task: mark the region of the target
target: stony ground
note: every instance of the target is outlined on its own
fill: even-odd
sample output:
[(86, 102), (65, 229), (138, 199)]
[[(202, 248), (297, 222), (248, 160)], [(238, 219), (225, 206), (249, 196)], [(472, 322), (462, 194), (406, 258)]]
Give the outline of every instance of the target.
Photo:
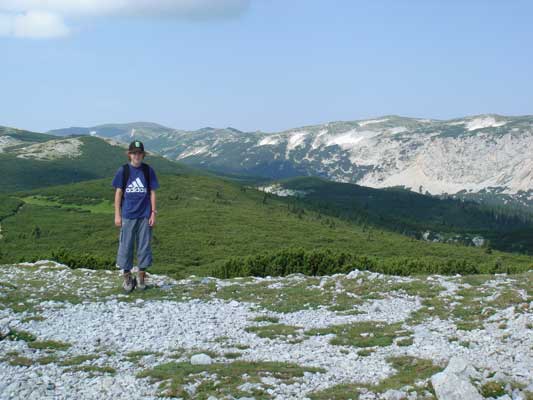
[[(533, 272), (510, 276), (505, 275), (396, 277), (361, 271), (322, 277), (308, 277), (298, 274), (280, 278), (241, 278), (224, 280), (194, 277), (179, 282), (164, 276), (150, 275), (150, 289), (125, 295), (121, 292), (119, 271), (72, 270), (60, 264), (45, 261), (0, 266), (0, 399), (93, 399), (120, 398), (147, 399), (168, 397), (190, 399), (416, 399), (453, 398), (438, 388), (444, 379), (444, 387), (467, 387), (473, 391), (466, 398), (533, 399)], [(459, 386), (452, 379), (464, 379)]]

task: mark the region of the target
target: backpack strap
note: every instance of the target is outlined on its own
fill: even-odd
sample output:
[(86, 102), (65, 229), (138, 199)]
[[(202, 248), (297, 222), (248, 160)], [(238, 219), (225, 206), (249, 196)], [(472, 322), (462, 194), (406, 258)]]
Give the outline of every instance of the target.
[(122, 190), (121, 206), (122, 208), (123, 199), (124, 201), (125, 189), (126, 189), (128, 180), (129, 180), (130, 172), (129, 164), (125, 164), (123, 165), (122, 174)]
[(147, 191), (149, 197), (151, 193), (151, 187), (150, 172), (150, 168), (148, 164), (142, 163), (141, 165), (142, 167), (146, 183), (147, 183)]

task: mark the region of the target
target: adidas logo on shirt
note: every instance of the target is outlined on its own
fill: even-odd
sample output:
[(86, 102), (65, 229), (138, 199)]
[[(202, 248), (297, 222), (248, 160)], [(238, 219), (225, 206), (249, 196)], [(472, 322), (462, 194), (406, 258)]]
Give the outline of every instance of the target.
[(139, 178), (138, 177), (133, 181), (128, 186), (125, 191), (128, 193), (146, 193), (147, 191), (146, 189)]

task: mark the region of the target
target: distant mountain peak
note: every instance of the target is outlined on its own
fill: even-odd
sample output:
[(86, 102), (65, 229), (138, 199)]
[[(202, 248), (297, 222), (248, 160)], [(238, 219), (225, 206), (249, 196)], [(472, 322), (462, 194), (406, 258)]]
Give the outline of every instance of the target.
[(461, 191), (478, 192), (494, 186), (505, 193), (533, 190), (533, 116), (510, 116), (488, 113), (446, 120), (399, 116), (392, 114), (350, 121), (334, 121), (320, 124), (297, 127), (278, 132), (244, 132), (232, 127), (222, 128), (206, 127), (194, 131), (165, 128), (157, 124), (138, 122), (125, 125), (116, 124), (90, 128), (86, 128), (86, 134), (94, 130), (98, 136), (106, 136), (126, 143), (129, 139), (132, 125), (155, 126), (137, 131), (137, 137), (147, 142), (150, 148), (170, 159), (181, 160), (192, 165), (225, 173), (253, 175), (277, 179), (306, 175), (321, 176), (335, 181), (355, 183), (376, 188), (402, 186), (417, 192), (436, 194), (453, 194)]

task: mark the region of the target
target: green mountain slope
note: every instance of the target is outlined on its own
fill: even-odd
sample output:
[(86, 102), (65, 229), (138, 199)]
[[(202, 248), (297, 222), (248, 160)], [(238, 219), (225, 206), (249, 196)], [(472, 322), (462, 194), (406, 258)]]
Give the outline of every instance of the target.
[[(0, 187), (0, 193), (8, 193), (13, 191), (90, 180), (112, 175), (116, 172), (119, 166), (127, 162), (124, 147), (113, 145), (100, 138), (87, 136), (64, 138), (32, 132), (16, 130), (9, 128), (1, 128), (0, 133), (0, 143), (3, 143), (3, 152), (0, 152), (0, 168), (3, 172), (3, 183)], [(192, 172), (191, 168), (155, 155), (148, 155), (146, 161), (161, 173), (179, 173)]]
[(481, 237), (489, 241), (491, 247), (504, 251), (515, 251), (533, 255), (533, 217), (527, 213), (507, 210), (501, 207), (487, 207), (473, 201), (465, 201), (449, 198), (439, 198), (420, 194), (398, 188), (382, 189), (375, 189), (352, 184), (335, 182), (319, 178), (303, 177), (281, 181), (274, 185), (276, 187), (300, 193), (302, 201), (323, 213), (343, 218), (360, 224), (365, 223), (375, 225), (421, 239), (427, 231), (426, 239), (461, 243), (471, 245), (474, 237)]
[[(215, 177), (186, 175), (176, 176), (160, 174), (161, 188), (158, 192), (158, 221), (155, 229), (153, 246), (155, 257), (154, 271), (181, 276), (192, 273), (204, 274), (234, 256), (241, 257), (291, 247), (301, 247), (309, 250), (326, 248), (389, 260), (403, 257), (428, 261), (465, 260), (472, 263), (510, 265), (526, 270), (532, 265), (530, 257), (494, 251), (490, 254), (479, 248), (419, 241), (398, 234), (362, 226), (333, 217), (328, 217), (312, 211), (303, 204), (292, 204), (284, 200)], [(119, 233), (113, 222), (111, 177), (103, 179), (12, 194), (23, 205), (11, 204), (12, 215), (1, 220), (2, 233), (0, 263), (6, 263), (25, 259), (49, 257), (53, 251), (63, 248), (75, 258), (87, 253), (112, 263), (116, 253)]]

